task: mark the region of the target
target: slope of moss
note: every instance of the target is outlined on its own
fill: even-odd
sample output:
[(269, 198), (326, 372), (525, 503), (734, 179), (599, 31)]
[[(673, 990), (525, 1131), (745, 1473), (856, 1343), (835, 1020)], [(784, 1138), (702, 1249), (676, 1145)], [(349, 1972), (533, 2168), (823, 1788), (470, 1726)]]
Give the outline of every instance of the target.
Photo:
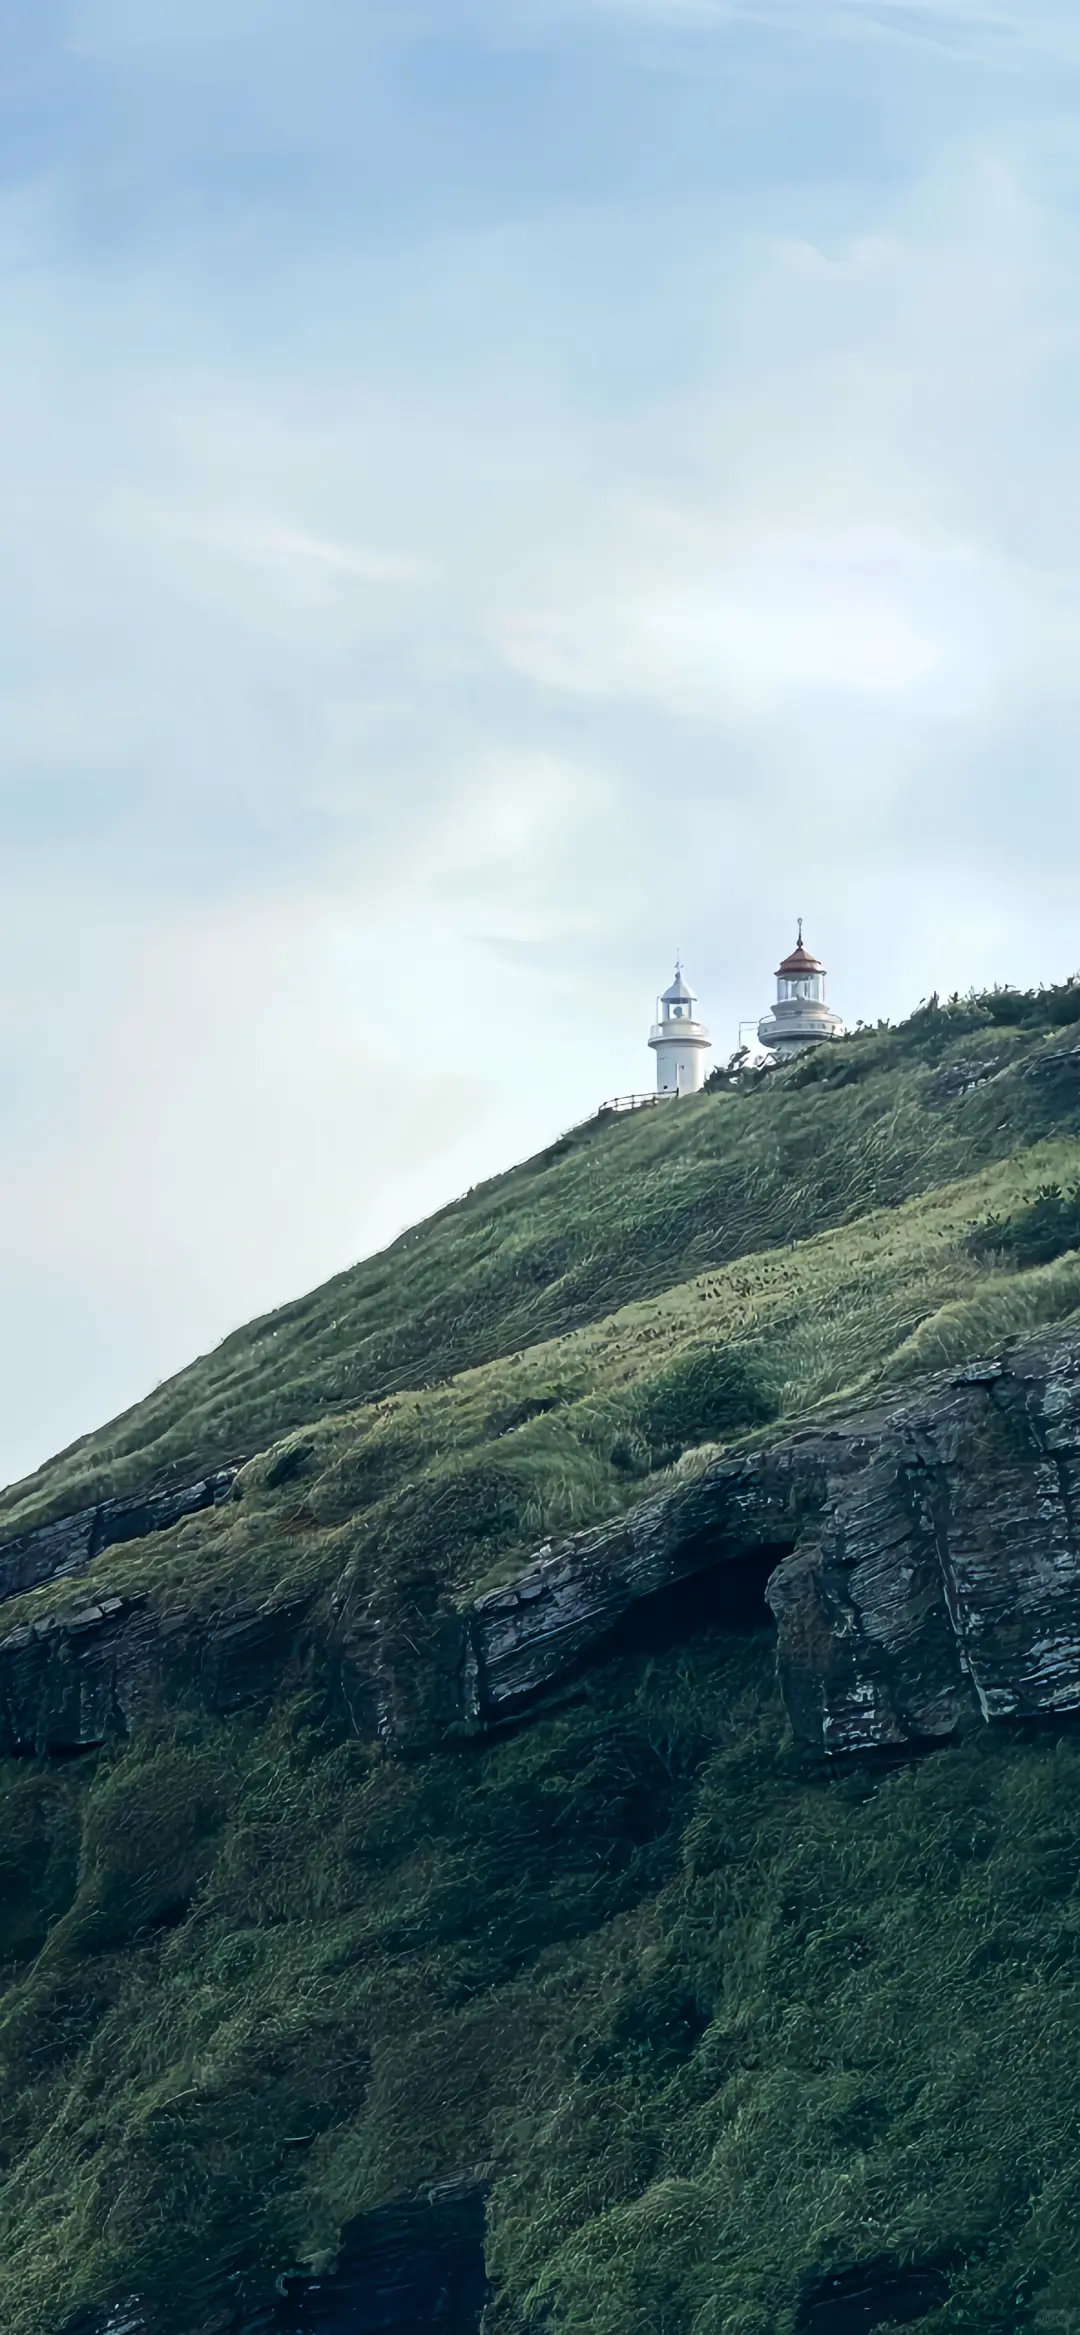
[(489, 2225), (498, 2335), (790, 2335), (802, 2288), (829, 2270), (863, 2262), (946, 2264), (953, 2292), (926, 2335), (1016, 2335), (1080, 2291), (1077, 2124), (1080, 2113), (1080, 1744), (1066, 1729), (1027, 1743), (985, 1737), (903, 1769), (822, 1780), (792, 1770), (767, 1645), (751, 1634), (624, 1658), (595, 1675), (575, 1706), (495, 1745), (401, 1761), (337, 1739), (297, 1700), (261, 1726), (188, 1724), (78, 1770), (7, 1778), (8, 1897), (28, 1909), (5, 2000), (2, 2113), (5, 2328), (13, 2335), (54, 2335), (79, 2303), (138, 2290), (157, 2330), (209, 2335), (267, 2294), (272, 2272), (333, 2247), (342, 2217), (464, 2167), (491, 2181)]
[[(1073, 1315), (1080, 1307), (1080, 1252), (1023, 1269), (981, 1252), (981, 1227), (1021, 1222), (1055, 1178), (1067, 1185), (1080, 1174), (1080, 1137), (1058, 1135), (968, 1177), (801, 1242), (742, 1258), (583, 1328), (465, 1372), (446, 1384), (397, 1395), (305, 1426), (244, 1466), (227, 1502), (158, 1537), (107, 1549), (81, 1579), (88, 1594), (148, 1594), (161, 1606), (191, 1614), (220, 1612), (228, 1603), (318, 1593), (328, 1600), (376, 1595), (382, 1609), (418, 1574), (455, 1596), (478, 1589), (518, 1565), (540, 1540), (604, 1518), (719, 1446), (776, 1432), (824, 1407), (841, 1408)], [(8, 1628), (71, 1602), (71, 1582), (63, 1578), (6, 1606)]]
[[(496, 1742), (430, 1734), (410, 1752), (356, 1741), (315, 1674), (264, 1713), (220, 1722), (181, 1704), (74, 1766), (0, 1765), (0, 2219), (5, 2335), (59, 2335), (82, 2307), (138, 2292), (154, 2335), (226, 2335), (295, 2259), (323, 2260), (348, 2216), (428, 2180), (474, 2173), (490, 2182), (491, 2335), (788, 2335), (814, 2279), (855, 2264), (926, 2265), (950, 2285), (926, 2335), (1026, 2335), (1080, 2296), (1076, 2135), (1080, 2111), (1080, 1742), (1070, 1726), (964, 1742), (919, 1763), (824, 1778), (793, 1765), (765, 1632), (699, 1634), (607, 1661), (562, 1705)], [(713, 1444), (768, 1435), (819, 1406), (840, 1406), (1080, 1310), (1080, 1254), (1023, 1232), (1065, 1219), (1080, 1173), (1080, 1091), (1050, 999), (947, 1008), (810, 1058), (780, 1081), (583, 1134), (269, 1324), (257, 1325), (49, 1472), (9, 1518), (73, 1504), (72, 1489), (137, 1480), (238, 1448), (255, 1452), (224, 1507), (98, 1559), (89, 1586), (134, 1589), (188, 1617), (255, 1596), (372, 1597), (401, 1623), (422, 1690), (427, 1627), (436, 1606), (513, 1566), (542, 1535), (606, 1514)], [(553, 1281), (523, 1281), (520, 1260), (559, 1238), (570, 1261)], [(71, 1598), (62, 1582), (5, 1608), (11, 1624)], [(456, 1302), (466, 1367), (447, 1377)]]
[(1075, 1040), (1080, 986), (1029, 997), (1005, 993), (923, 1010), (902, 1028), (861, 1033), (737, 1093), (718, 1091), (618, 1120), (593, 1122), (404, 1235), (390, 1249), (236, 1334), (119, 1419), (0, 1498), (0, 1531), (150, 1483), (185, 1480), (225, 1460), (248, 1456), (300, 1426), (406, 1388), (433, 1385), (472, 1366), (565, 1333), (719, 1266), (858, 1219), (973, 1172), (1057, 1131), (1080, 1131), (1080, 1078), (1054, 1072), (1053, 1057)]

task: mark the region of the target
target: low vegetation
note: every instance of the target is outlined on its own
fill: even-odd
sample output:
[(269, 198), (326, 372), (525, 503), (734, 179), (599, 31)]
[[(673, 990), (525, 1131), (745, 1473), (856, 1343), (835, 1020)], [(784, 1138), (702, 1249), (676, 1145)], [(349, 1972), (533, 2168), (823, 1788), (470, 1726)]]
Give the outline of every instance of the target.
[(0, 1500), (0, 1532), (148, 1482), (186, 1481), (205, 1468), (252, 1454), (304, 1426), (407, 1389), (435, 1386), (469, 1369), (581, 1328), (745, 1256), (760, 1256), (932, 1191), (1056, 1134), (1080, 1132), (1080, 1087), (1075, 1058), (1080, 982), (1036, 994), (1009, 992), (924, 1007), (900, 1028), (863, 1031), (762, 1082), (580, 1127), (508, 1174), (470, 1193), (375, 1257), (233, 1336), (123, 1417), (85, 1440)]
[[(1027, 1738), (984, 1735), (908, 1765), (823, 1777), (793, 1764), (764, 1630), (625, 1651), (525, 1728), (485, 1743), (433, 1728), (413, 1751), (358, 1740), (315, 1675), (269, 1709), (218, 1722), (180, 1700), (119, 1745), (69, 1764), (0, 1769), (0, 2203), (5, 2335), (57, 2335), (91, 2303), (138, 2292), (157, 2335), (227, 2335), (291, 2262), (329, 2257), (344, 2218), (423, 2182), (474, 2171), (490, 2183), (491, 2335), (787, 2335), (814, 2280), (857, 2263), (939, 2267), (950, 2288), (926, 2335), (1033, 2335), (1080, 2296), (1076, 2131), (1080, 2115), (1080, 1742), (1067, 1723)], [(250, 1329), (6, 1498), (5, 1533), (93, 1497), (244, 1458), (234, 1497), (158, 1538), (106, 1551), (86, 1586), (134, 1590), (189, 1618), (257, 1597), (373, 1598), (418, 1634), (434, 1598), (468, 1593), (514, 1568), (539, 1540), (611, 1512), (719, 1446), (855, 1404), (1080, 1311), (1076, 1194), (1080, 1187), (1080, 991), (931, 1004), (900, 1030), (865, 1032), (760, 1085), (585, 1128), (302, 1303)], [(9, 1626), (72, 1599), (69, 1581), (8, 1605)]]
[(1066, 1190), (1052, 1182), (1041, 1186), (1033, 1198), (1006, 1218), (991, 1217), (971, 1234), (969, 1244), (975, 1257), (1001, 1260), (1022, 1268), (1051, 1263), (1066, 1254), (1080, 1250), (1080, 1184)]
[(825, 1780), (792, 1769), (767, 1645), (752, 1635), (631, 1656), (596, 1674), (573, 1707), (495, 1745), (401, 1761), (339, 1738), (298, 1698), (260, 1725), (190, 1723), (80, 1769), (10, 1777), (5, 1802), (8, 1984), (4, 2019), (5, 2325), (14, 2335), (56, 2329), (81, 2301), (137, 2289), (164, 2330), (225, 2330), (293, 2258), (325, 2258), (344, 2216), (422, 2182), (474, 2169), (488, 2179), (496, 2330), (609, 2335), (787, 2335), (808, 2282), (857, 2261), (947, 2263), (955, 2276), (940, 2335), (1015, 2335), (1080, 2291), (1078, 2230), (1080, 1745), (1066, 1730), (1028, 1743), (984, 1737), (907, 1767)]

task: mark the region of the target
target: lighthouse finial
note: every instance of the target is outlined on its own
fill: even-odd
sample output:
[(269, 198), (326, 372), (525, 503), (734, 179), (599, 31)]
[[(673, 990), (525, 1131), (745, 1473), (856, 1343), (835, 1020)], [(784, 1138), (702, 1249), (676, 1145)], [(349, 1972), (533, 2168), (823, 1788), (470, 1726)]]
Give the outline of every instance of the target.
[(802, 946), (803, 932), (803, 919), (801, 915), (797, 919), (798, 927), (798, 945)]

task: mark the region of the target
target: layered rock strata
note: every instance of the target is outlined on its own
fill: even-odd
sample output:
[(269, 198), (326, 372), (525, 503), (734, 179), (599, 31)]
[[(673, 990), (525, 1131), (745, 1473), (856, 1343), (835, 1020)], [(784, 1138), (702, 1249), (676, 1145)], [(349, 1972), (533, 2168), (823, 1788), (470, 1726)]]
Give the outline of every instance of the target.
[(473, 1720), (485, 1725), (510, 1715), (600, 1650), (631, 1609), (695, 1572), (714, 1572), (719, 1603), (727, 1570), (770, 1548), (778, 1555), (766, 1592), (777, 1622), (780, 1677), (795, 1736), (806, 1750), (830, 1754), (904, 1746), (949, 1735), (968, 1717), (1013, 1718), (1080, 1708), (1080, 1332), (1050, 1338), (934, 1385), (910, 1403), (707, 1467), (689, 1485), (558, 1548), (544, 1548), (517, 1579), (477, 1600), (466, 1619), (465, 1698)]
[(539, 1551), (518, 1576), (457, 1613), (439, 1590), (425, 1626), (397, 1627), (391, 1608), (282, 1599), (201, 1622), (160, 1616), (149, 1599), (108, 1597), (18, 1628), (0, 1643), (0, 1751), (69, 1753), (128, 1730), (157, 1698), (192, 1692), (220, 1713), (273, 1693), (289, 1678), (311, 1677), (357, 1733), (405, 1736), (441, 1730), (457, 1717), (484, 1728), (520, 1714), (614, 1648), (630, 1624), (647, 1643), (651, 1627), (678, 1625), (682, 1591), (694, 1587), (691, 1627), (767, 1620), (763, 1587), (777, 1626), (779, 1675), (797, 1743), (816, 1756), (901, 1748), (944, 1738), (964, 1724), (1080, 1710), (1080, 1331), (1074, 1329), (939, 1381), (908, 1401), (709, 1463), (695, 1476), (611, 1523)]
[(0, 1603), (59, 1578), (83, 1572), (99, 1554), (113, 1546), (159, 1532), (219, 1502), (226, 1496), (238, 1471), (234, 1466), (219, 1470), (185, 1487), (164, 1489), (130, 1501), (108, 1499), (28, 1532), (0, 1546)]
[(101, 1599), (14, 1629), (0, 1643), (0, 1755), (68, 1756), (130, 1733), (140, 1719), (163, 1702), (190, 1694), (221, 1717), (271, 1695), (291, 1673), (299, 1675), (314, 1649), (303, 1627), (310, 1599), (272, 1600), (250, 1611), (221, 1615), (211, 1622), (159, 1617), (147, 1599), (102, 1595)]

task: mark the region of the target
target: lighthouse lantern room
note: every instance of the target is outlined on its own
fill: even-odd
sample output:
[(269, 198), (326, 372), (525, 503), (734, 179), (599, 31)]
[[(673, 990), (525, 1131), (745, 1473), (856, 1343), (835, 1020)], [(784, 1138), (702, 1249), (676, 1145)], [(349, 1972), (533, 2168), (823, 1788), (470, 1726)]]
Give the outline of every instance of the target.
[(650, 1031), (649, 1044), (656, 1056), (658, 1096), (672, 1097), (701, 1090), (706, 1074), (706, 1060), (711, 1044), (709, 1032), (695, 1016), (696, 996), (685, 980), (681, 965), (677, 961), (674, 980), (657, 1001), (657, 1018)]
[(788, 1059), (806, 1047), (844, 1035), (843, 1019), (829, 1008), (825, 999), (825, 967), (804, 945), (800, 917), (797, 946), (777, 967), (777, 999), (772, 1011), (758, 1022), (759, 1042), (780, 1060)]

